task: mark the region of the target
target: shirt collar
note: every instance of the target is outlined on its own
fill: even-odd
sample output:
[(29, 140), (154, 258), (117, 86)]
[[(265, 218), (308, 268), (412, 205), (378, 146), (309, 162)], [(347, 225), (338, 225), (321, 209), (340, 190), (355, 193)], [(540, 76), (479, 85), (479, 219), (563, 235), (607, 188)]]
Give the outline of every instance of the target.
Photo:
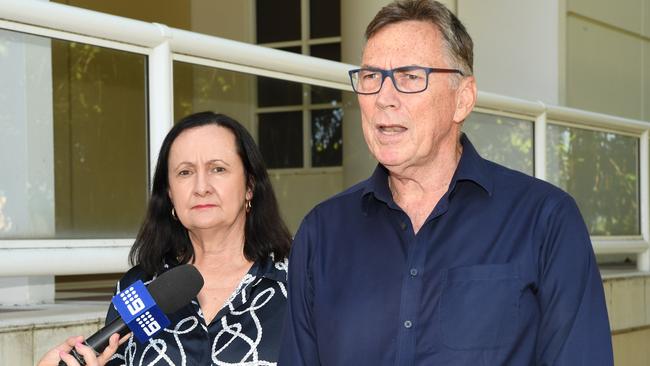
[(288, 265), (288, 259), (286, 258), (280, 262), (276, 262), (272, 253), (267, 259), (261, 260), (256, 261), (253, 267), (249, 273), (253, 274), (259, 278), (265, 278), (286, 284), (287, 283)]
[(368, 179), (362, 195), (364, 198), (367, 194), (371, 193), (378, 199), (386, 203), (392, 202), (392, 194), (390, 191), (388, 184), (388, 171), (382, 164), (377, 164), (376, 168), (370, 178)]
[[(462, 132), (460, 140), (463, 147), (463, 151), (458, 165), (450, 183), (449, 192), (454, 190), (458, 182), (463, 181), (470, 181), (478, 185), (490, 196), (493, 190), (493, 178), (489, 172), (486, 160), (480, 156), (466, 135)], [(390, 205), (394, 203), (388, 184), (388, 171), (382, 164), (377, 164), (377, 166), (369, 179), (363, 191), (363, 198), (370, 192), (378, 199), (385, 202)]]
[(458, 181), (469, 181), (473, 182), (485, 190), (486, 193), (491, 196), (493, 191), (494, 181), (493, 177), (490, 173), (489, 167), (487, 166), (488, 162), (480, 156), (467, 136), (463, 133), (461, 136), (461, 143), (463, 147), (463, 152), (455, 173), (450, 184), (450, 191), (453, 191)]

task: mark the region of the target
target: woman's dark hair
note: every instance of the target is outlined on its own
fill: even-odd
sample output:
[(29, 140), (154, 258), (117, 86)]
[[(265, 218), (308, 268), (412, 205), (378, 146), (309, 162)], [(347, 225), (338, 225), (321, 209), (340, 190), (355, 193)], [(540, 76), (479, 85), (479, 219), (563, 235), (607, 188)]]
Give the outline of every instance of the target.
[(265, 260), (273, 254), (274, 261), (283, 261), (288, 255), (292, 237), (280, 215), (275, 195), (260, 152), (252, 137), (242, 125), (228, 116), (211, 112), (202, 112), (187, 116), (174, 125), (163, 141), (159, 154), (154, 175), (151, 195), (148, 205), (145, 219), (128, 257), (132, 265), (140, 265), (145, 272), (151, 275), (160, 272), (165, 262), (184, 264), (193, 260), (194, 252), (187, 231), (177, 219), (172, 216), (172, 203), (168, 195), (169, 184), (168, 179), (168, 163), (171, 146), (178, 136), (186, 130), (208, 125), (216, 125), (230, 130), (235, 136), (238, 154), (243, 164), (247, 183), (252, 192), (252, 209), (246, 214), (244, 246), (244, 255), (249, 261)]

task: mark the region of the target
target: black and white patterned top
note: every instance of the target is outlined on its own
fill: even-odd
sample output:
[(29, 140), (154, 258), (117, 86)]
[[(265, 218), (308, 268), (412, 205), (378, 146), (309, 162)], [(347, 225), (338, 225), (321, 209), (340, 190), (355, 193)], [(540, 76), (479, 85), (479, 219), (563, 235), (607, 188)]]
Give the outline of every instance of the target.
[[(133, 336), (121, 346), (107, 365), (148, 366), (170, 365), (177, 366), (211, 365), (246, 366), (263, 366), (276, 365), (278, 356), (285, 311), (287, 294), (286, 289), (287, 261), (276, 262), (270, 259), (256, 262), (242, 280), (239, 285), (210, 324), (206, 324), (202, 312), (196, 299), (175, 313), (168, 316), (172, 324), (142, 345)], [(140, 267), (136, 266), (129, 270), (119, 282), (117, 292), (138, 280), (148, 283), (153, 279), (145, 275)], [(110, 306), (107, 317), (107, 323), (119, 316), (114, 308)]]

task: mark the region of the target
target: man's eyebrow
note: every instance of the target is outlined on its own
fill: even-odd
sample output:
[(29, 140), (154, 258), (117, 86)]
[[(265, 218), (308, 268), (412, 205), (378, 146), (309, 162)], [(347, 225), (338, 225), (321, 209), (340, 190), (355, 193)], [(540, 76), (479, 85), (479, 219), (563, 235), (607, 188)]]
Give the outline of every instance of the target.
[[(361, 66), (360, 64), (360, 68), (366, 69), (377, 70), (385, 70), (382, 68), (377, 66), (365, 64), (362, 64)], [(412, 63), (410, 64), (408, 64), (397, 66), (391, 69), (396, 69), (412, 67), (420, 67), (419, 65)]]

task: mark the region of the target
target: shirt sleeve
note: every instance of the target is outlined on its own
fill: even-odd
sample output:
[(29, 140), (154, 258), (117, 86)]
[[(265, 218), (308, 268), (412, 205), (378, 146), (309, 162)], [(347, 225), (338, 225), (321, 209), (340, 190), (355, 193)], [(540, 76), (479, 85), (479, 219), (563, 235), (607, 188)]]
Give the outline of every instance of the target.
[(288, 300), (283, 339), (280, 352), (278, 365), (286, 366), (316, 366), (320, 365), (312, 312), (314, 295), (311, 266), (312, 254), (311, 248), (315, 245), (315, 228), (312, 211), (303, 221), (294, 239), (289, 260), (288, 279)]
[(539, 255), (539, 282), (537, 294), (541, 310), (540, 326), (536, 343), (536, 365), (574, 366), (583, 365), (613, 365), (613, 356), (610, 330), (602, 282), (587, 228), (573, 199), (567, 195), (551, 210), (542, 246)]

